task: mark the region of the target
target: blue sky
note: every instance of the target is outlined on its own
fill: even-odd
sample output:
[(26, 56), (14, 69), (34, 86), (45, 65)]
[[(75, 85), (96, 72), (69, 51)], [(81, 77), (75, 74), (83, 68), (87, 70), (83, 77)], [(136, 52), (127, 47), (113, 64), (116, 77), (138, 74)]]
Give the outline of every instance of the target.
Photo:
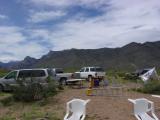
[(29, 56), (39, 58), (43, 55), (47, 53), (51, 50), (61, 50), (74, 48), (81, 49), (90, 49), (106, 47), (112, 48), (115, 47), (120, 47), (131, 42), (137, 42), (142, 43), (148, 41), (155, 41), (160, 40), (160, 0), (93, 0), (0, 0), (0, 61), (7, 62), (13, 60), (22, 60), (25, 56)]

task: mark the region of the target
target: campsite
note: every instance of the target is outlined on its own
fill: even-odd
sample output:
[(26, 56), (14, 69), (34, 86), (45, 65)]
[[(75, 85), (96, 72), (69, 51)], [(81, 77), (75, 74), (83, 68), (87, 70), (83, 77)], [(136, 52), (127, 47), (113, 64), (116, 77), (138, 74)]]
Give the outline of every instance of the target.
[[(1, 93), (0, 96), (0, 102), (1, 100), (0, 109), (0, 119), (5, 120), (38, 120), (42, 119), (47, 120), (59, 120), (63, 119), (66, 113), (66, 103), (71, 100), (75, 98), (79, 99), (83, 99), (85, 100), (90, 99), (90, 101), (87, 105), (86, 113), (86, 120), (116, 120), (114, 119), (123, 120), (125, 119), (130, 120), (135, 120), (135, 118), (133, 114), (133, 107), (132, 103), (129, 102), (128, 99), (145, 98), (150, 100), (154, 102), (155, 108), (155, 112), (158, 117), (160, 116), (160, 108), (159, 110), (160, 105), (159, 98), (152, 97), (151, 94), (148, 94), (136, 91), (135, 90), (142, 86), (144, 83), (141, 79), (137, 80), (140, 82), (134, 81), (135, 82), (132, 81), (123, 79), (122, 75), (118, 76), (118, 78), (114, 78), (110, 73), (110, 75), (106, 75), (106, 78), (109, 79), (109, 83), (106, 87), (102, 82), (99, 87), (93, 88), (92, 95), (87, 95), (86, 91), (89, 87), (89, 82), (84, 81), (82, 87), (76, 86), (78, 85), (72, 86), (68, 85), (63, 87), (65, 88), (64, 89), (54, 96), (51, 96), (46, 99), (41, 100), (33, 102), (19, 102), (7, 99), (8, 97), (9, 99), (12, 94), (13, 93)], [(125, 89), (121, 92), (121, 88), (120, 86), (125, 86)], [(110, 88), (115, 87), (115, 88), (120, 87), (118, 91)], [(107, 92), (112, 92), (108, 95)], [(5, 103), (4, 100), (8, 100)], [(154, 68), (150, 70), (153, 71)]]
[(0, 120), (160, 120), (160, 21), (160, 0), (0, 0)]

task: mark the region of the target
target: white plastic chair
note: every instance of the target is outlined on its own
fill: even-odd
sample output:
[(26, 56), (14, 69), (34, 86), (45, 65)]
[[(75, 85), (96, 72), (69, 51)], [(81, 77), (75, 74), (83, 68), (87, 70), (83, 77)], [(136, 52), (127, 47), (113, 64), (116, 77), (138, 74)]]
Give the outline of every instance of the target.
[(160, 95), (152, 95), (152, 97), (155, 97), (160, 98)]
[(66, 114), (64, 118), (64, 120), (84, 120), (86, 115), (86, 104), (91, 100), (84, 100), (78, 99), (74, 99), (68, 102), (67, 103), (67, 110)]
[[(144, 98), (140, 98), (142, 99), (138, 99), (132, 100), (134, 99), (127, 99), (134, 104), (134, 113), (135, 117), (139, 120), (159, 120), (156, 116), (154, 112), (154, 103), (153, 102), (148, 100)], [(152, 112), (151, 113), (152, 116), (149, 115), (148, 112)]]

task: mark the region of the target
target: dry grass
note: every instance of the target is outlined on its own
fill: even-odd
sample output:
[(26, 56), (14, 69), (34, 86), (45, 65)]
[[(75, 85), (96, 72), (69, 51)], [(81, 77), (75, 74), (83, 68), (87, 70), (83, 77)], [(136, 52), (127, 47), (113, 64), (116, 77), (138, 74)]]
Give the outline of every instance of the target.
[[(144, 97), (154, 102), (156, 107), (156, 112), (160, 119), (160, 99), (151, 97), (150, 95), (144, 94), (136, 93), (129, 91), (127, 92), (128, 96), (126, 97), (117, 97), (97, 96), (86, 96), (85, 93), (85, 89), (76, 89), (66, 88), (65, 90), (54, 97), (50, 97), (47, 101), (41, 101), (33, 103), (15, 103), (15, 102), (11, 105), (10, 106), (6, 106), (0, 105), (0, 120), (36, 120), (37, 118), (41, 118), (47, 116), (51, 119), (48, 120), (62, 120), (65, 114), (66, 108), (66, 102), (74, 98), (87, 99), (91, 99), (91, 101), (87, 106), (87, 115), (86, 120), (135, 120), (134, 116), (130, 113), (132, 113), (132, 104), (128, 102), (127, 98), (140, 98)], [(4, 96), (0, 96), (0, 98), (5, 96), (3, 95)]]

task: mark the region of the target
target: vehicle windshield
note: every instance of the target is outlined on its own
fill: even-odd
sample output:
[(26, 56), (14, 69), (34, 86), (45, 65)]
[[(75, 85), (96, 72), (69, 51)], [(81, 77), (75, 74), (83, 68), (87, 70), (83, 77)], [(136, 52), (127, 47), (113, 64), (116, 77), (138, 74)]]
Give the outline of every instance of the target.
[(80, 72), (84, 72), (84, 70), (86, 69), (82, 68), (81, 67)]
[(9, 73), (5, 78), (6, 79), (15, 79), (17, 75), (17, 71), (13, 71)]

